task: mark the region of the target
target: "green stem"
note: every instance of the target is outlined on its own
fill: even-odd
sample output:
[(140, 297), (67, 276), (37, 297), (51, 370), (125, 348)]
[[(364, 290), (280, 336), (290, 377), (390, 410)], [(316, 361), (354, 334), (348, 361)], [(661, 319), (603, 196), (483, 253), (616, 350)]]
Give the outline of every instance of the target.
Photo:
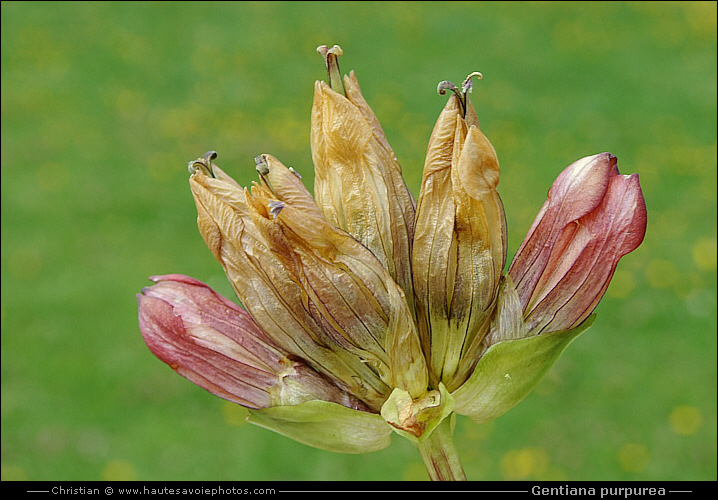
[(467, 480), (453, 439), (453, 415), (442, 421), (425, 441), (416, 444), (421, 455), (428, 473), (432, 481), (463, 480)]

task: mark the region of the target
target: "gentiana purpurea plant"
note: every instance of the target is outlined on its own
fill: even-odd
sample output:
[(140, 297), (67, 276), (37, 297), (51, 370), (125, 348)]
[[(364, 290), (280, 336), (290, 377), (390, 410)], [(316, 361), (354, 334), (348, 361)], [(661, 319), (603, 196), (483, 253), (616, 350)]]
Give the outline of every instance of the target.
[(248, 409), (248, 420), (305, 444), (334, 452), (363, 453), (384, 449), (394, 432), (415, 443), (432, 480), (466, 480), (452, 436), (456, 414), (484, 423), (504, 414), (528, 394), (572, 340), (592, 325), (594, 309), (606, 290), (620, 258), (640, 246), (646, 229), (646, 209), (637, 174), (620, 175), (615, 157), (604, 152), (577, 160), (560, 173), (506, 273), (506, 220), (498, 190), (500, 168), (494, 148), (481, 129), (470, 95), (477, 73), (470, 74), (460, 88), (448, 81), (439, 83), (438, 93), (450, 95), (429, 139), (420, 192), (416, 201), (404, 183), (401, 168), (374, 113), (363, 97), (354, 71), (342, 78), (338, 64), (341, 48), (320, 46), (327, 70), (327, 81), (316, 81), (311, 117), (311, 148), (315, 171), (314, 196), (305, 188), (298, 173), (267, 153), (255, 158), (258, 180), (244, 189), (215, 164), (215, 151), (189, 163), (190, 186), (197, 207), (199, 232), (227, 275), (242, 307), (197, 280), (183, 275), (154, 276), (138, 296), (140, 330), (151, 351), (181, 375), (214, 394)]

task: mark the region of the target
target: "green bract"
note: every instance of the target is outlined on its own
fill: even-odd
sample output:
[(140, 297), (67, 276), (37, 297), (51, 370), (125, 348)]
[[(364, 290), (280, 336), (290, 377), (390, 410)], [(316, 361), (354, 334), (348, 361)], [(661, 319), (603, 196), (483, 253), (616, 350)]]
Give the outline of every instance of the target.
[(379, 415), (351, 409), (335, 403), (315, 400), (289, 406), (280, 406), (251, 410), (247, 421), (276, 432), (302, 443), (329, 451), (358, 454), (381, 450), (389, 446), (392, 429)]
[(478, 422), (485, 422), (501, 416), (527, 396), (543, 376), (548, 371), (571, 341), (590, 327), (595, 317), (593, 314), (575, 329), (537, 335), (527, 338), (502, 341), (491, 346), (480, 359), (470, 378), (452, 394), (455, 401), (455, 412), (465, 415)]

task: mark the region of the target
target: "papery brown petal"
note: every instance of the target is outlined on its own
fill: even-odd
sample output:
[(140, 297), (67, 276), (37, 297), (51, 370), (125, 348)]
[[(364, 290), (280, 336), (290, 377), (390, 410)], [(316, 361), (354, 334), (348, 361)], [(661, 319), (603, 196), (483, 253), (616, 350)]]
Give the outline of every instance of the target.
[(439, 328), (448, 328), (448, 307), (453, 289), (453, 278), (456, 273), (454, 227), (455, 204), (453, 197), (451, 179), (451, 166), (454, 153), (454, 141), (461, 108), (458, 99), (451, 96), (435, 124), (428, 146), (420, 194), (417, 204), (416, 224), (412, 258), (414, 278), (414, 287), (417, 303), (417, 318), (423, 345), (432, 369), (432, 374), (441, 375), (446, 342), (446, 337), (439, 338)]
[[(264, 208), (272, 203), (272, 196), (278, 193), (257, 184), (247, 197), (253, 220), (271, 249), (294, 280), (304, 292), (304, 307), (335, 343), (364, 360), (374, 368), (384, 382), (392, 386), (400, 380), (403, 385), (408, 383), (402, 373), (412, 370), (411, 392), (417, 392), (423, 381), (415, 376), (426, 372), (414, 324), (403, 294), (374, 255), (348, 234), (334, 227), (322, 216), (295, 206), (286, 199), (275, 200), (284, 206), (279, 212), (272, 214)], [(418, 358), (399, 367), (391, 363), (390, 347), (398, 343), (404, 351), (402, 359), (407, 360), (407, 354), (412, 353)], [(422, 392), (427, 387), (424, 377)]]
[(316, 81), (312, 118), (311, 137), (312, 153), (315, 166), (315, 195), (317, 203), (330, 223), (346, 231), (368, 248), (381, 262), (408, 297), (413, 294), (410, 259), (414, 225), (414, 201), (403, 180), (400, 166), (375, 115), (364, 99), (353, 71), (345, 80), (346, 97), (332, 90), (326, 83)]
[[(280, 260), (268, 245), (249, 213), (244, 191), (228, 183), (197, 172), (189, 178), (198, 211), (198, 224), (205, 241), (223, 267), (240, 300), (264, 332), (276, 343), (287, 351), (308, 361), (312, 367), (330, 377), (335, 377), (340, 384), (375, 408), (380, 407), (384, 393), (390, 390), (370, 368), (357, 357), (346, 357), (307, 310), (304, 290), (287, 271)], [(271, 216), (268, 206), (264, 206), (265, 216)], [(281, 177), (274, 177), (277, 189), (284, 189), (276, 183)]]
[[(360, 355), (387, 364), (382, 346), (384, 338), (375, 338), (372, 334), (374, 329), (367, 330), (366, 326), (385, 322), (385, 318), (381, 318), (382, 310), (370, 290), (363, 286), (362, 280), (335, 264), (337, 259), (349, 260), (345, 252), (353, 250), (358, 251), (360, 244), (347, 235), (342, 239), (328, 223), (288, 204), (274, 217), (266, 209), (272, 198), (272, 193), (255, 186), (247, 199), (256, 225), (268, 243), (269, 248), (277, 257), (293, 279), (305, 292), (304, 300), (309, 301), (309, 308), (312, 312), (317, 311), (315, 318), (334, 341), (342, 344), (345, 349), (355, 348)], [(339, 241), (332, 241), (332, 235)]]
[(465, 333), (462, 340), (459, 334), (453, 338), (448, 349), (461, 353), (461, 367), (448, 367), (457, 372), (456, 380), (446, 386), (450, 389), (456, 387), (466, 379), (478, 359), (481, 342), (489, 327), (506, 258), (506, 226), (503, 205), (497, 190), (499, 179), (499, 165), (493, 146), (477, 127), (470, 126), (456, 168), (452, 168), (452, 181), (456, 203), (455, 231), (457, 242), (457, 274), (460, 278), (455, 281), (455, 289), (452, 299), (452, 314), (456, 316), (460, 331)]
[[(315, 85), (315, 93), (312, 114), (311, 140), (313, 160), (315, 165), (315, 198), (318, 205), (332, 224), (345, 230), (360, 241), (368, 231), (366, 226), (377, 222), (366, 219), (370, 202), (366, 199), (373, 193), (360, 192), (354, 187), (374, 180), (374, 176), (364, 177), (368, 174), (357, 163), (362, 161), (363, 154), (372, 136), (372, 131), (354, 105), (345, 97), (332, 90), (326, 83), (317, 81)], [(381, 189), (382, 185), (375, 182), (368, 187), (374, 190)], [(382, 234), (376, 229), (372, 232), (377, 235)]]
[(389, 193), (389, 201), (393, 202), (387, 207), (392, 213), (392, 217), (399, 222), (399, 227), (406, 225), (407, 239), (403, 244), (410, 245), (412, 241), (415, 215), (415, 200), (406, 185), (402, 176), (402, 169), (387, 139), (378, 119), (364, 98), (353, 70), (345, 78), (345, 88), (348, 98), (357, 108), (371, 128), (373, 136), (372, 145), (379, 147), (375, 157), (379, 160), (377, 163), (384, 176)]
[(267, 154), (263, 154), (254, 159), (258, 166), (257, 169), (260, 173), (262, 184), (272, 192), (273, 197), (308, 213), (313, 217), (323, 217), (323, 213), (316, 204), (312, 196), (301, 181), (301, 177), (291, 170), (286, 167), (274, 156)]
[[(435, 126), (429, 145), (418, 206), (413, 258), (415, 290), (420, 313), (419, 319), (424, 335), (424, 346), (429, 349), (432, 369), (449, 390), (453, 390), (466, 378), (478, 358), (482, 338), (488, 330), (506, 255), (506, 231), (503, 206), (496, 190), (499, 176), (499, 167), (494, 148), (475, 124), (469, 125), (462, 115), (462, 108), (456, 96), (451, 96)], [(473, 108), (468, 100), (468, 115), (477, 124)]]

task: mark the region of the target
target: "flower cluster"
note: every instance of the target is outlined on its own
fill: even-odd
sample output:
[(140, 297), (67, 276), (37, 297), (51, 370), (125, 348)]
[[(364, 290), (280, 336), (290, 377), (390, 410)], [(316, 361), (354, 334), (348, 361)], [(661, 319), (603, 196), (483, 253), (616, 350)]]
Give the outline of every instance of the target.
[(248, 408), (250, 421), (307, 444), (332, 451), (362, 453), (386, 447), (393, 431), (416, 443), (432, 479), (465, 479), (452, 439), (453, 415), (460, 414), (482, 423), (500, 416), (526, 396), (569, 343), (592, 324), (594, 309), (605, 292), (620, 258), (640, 245), (646, 228), (646, 209), (637, 175), (619, 175), (616, 157), (604, 152), (574, 162), (559, 175), (506, 274), (506, 222), (498, 188), (500, 170), (495, 150), (482, 131), (470, 97), (475, 72), (459, 86), (441, 81), (438, 92), (451, 94), (430, 136), (418, 200), (406, 188), (399, 164), (372, 109), (364, 99), (354, 72), (342, 78), (337, 61), (341, 48), (321, 46), (329, 81), (316, 81), (311, 117), (311, 148), (315, 171), (314, 196), (305, 188), (298, 173), (267, 153), (255, 158), (259, 181), (244, 189), (216, 165), (214, 151), (189, 163), (191, 189), (196, 203), (200, 233), (230, 280), (243, 308), (194, 279), (180, 275), (155, 276), (138, 297), (140, 330), (151, 352), (183, 376), (214, 394)]

